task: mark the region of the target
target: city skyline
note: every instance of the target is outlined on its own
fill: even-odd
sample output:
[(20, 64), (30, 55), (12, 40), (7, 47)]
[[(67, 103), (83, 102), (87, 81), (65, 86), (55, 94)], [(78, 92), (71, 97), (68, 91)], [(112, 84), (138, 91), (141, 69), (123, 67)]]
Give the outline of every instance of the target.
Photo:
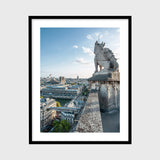
[(54, 77), (58, 77), (63, 76), (66, 78), (77, 78), (78, 75), (81, 78), (87, 78), (91, 77), (95, 69), (94, 64), (94, 45), (97, 40), (101, 42), (105, 42), (106, 43), (105, 47), (110, 48), (114, 53), (116, 58), (120, 58), (120, 32), (119, 28), (41, 28), (40, 32), (41, 37), (40, 40), (41, 45), (40, 52), (41, 52), (40, 56), (41, 60), (40, 65), (40, 77), (47, 77), (50, 73)]

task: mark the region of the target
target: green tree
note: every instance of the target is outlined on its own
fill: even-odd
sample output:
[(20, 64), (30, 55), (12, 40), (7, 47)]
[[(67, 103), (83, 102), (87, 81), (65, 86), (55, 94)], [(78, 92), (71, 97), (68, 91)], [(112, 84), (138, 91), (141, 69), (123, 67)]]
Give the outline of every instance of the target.
[(64, 120), (62, 120), (61, 123), (62, 124), (65, 131), (69, 131), (70, 127), (70, 125), (68, 121)]
[(81, 94), (87, 96), (89, 94), (89, 90), (87, 89)]
[(89, 93), (89, 90), (87, 88), (86, 90), (86, 95), (90, 94)]
[(56, 105), (57, 107), (61, 107), (61, 106), (60, 102), (56, 101)]
[(43, 98), (43, 96), (40, 96), (40, 98)]
[(53, 125), (54, 127), (58, 126), (59, 122), (55, 120), (53, 121)]
[(59, 122), (55, 120), (53, 123), (54, 130), (52, 131), (55, 132), (69, 132), (70, 128), (70, 125), (68, 121), (66, 120), (62, 120)]

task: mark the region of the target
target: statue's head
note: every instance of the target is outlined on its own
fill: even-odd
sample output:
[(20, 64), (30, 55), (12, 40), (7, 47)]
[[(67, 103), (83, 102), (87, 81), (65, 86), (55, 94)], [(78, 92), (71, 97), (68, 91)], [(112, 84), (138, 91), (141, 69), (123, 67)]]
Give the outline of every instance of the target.
[(104, 42), (100, 43), (98, 43), (98, 41), (95, 42), (94, 53), (97, 54), (102, 50), (103, 50), (103, 49), (105, 45), (105, 43)]

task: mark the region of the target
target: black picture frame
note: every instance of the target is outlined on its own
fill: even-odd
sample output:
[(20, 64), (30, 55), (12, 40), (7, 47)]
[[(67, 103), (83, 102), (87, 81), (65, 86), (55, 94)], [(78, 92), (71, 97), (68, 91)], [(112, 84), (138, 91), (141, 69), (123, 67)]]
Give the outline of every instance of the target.
[[(28, 37), (29, 57), (29, 144), (131, 144), (132, 142), (132, 17), (130, 16), (28, 16)], [(129, 66), (128, 71), (128, 105), (128, 140), (126, 141), (33, 141), (32, 136), (32, 112), (33, 107), (32, 104), (32, 79), (32, 54), (32, 20), (36, 20), (35, 19), (78, 19), (120, 19), (124, 20), (122, 19), (128, 20), (128, 68)]]

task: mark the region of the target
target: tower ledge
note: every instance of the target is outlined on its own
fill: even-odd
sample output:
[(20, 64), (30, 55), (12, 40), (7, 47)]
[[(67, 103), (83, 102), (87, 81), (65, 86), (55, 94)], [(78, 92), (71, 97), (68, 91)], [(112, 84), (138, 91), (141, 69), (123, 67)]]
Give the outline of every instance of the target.
[(103, 132), (103, 130), (101, 116), (99, 102), (98, 97), (98, 93), (90, 93), (87, 101), (83, 111), (80, 119), (76, 128), (76, 131), (74, 132)]

